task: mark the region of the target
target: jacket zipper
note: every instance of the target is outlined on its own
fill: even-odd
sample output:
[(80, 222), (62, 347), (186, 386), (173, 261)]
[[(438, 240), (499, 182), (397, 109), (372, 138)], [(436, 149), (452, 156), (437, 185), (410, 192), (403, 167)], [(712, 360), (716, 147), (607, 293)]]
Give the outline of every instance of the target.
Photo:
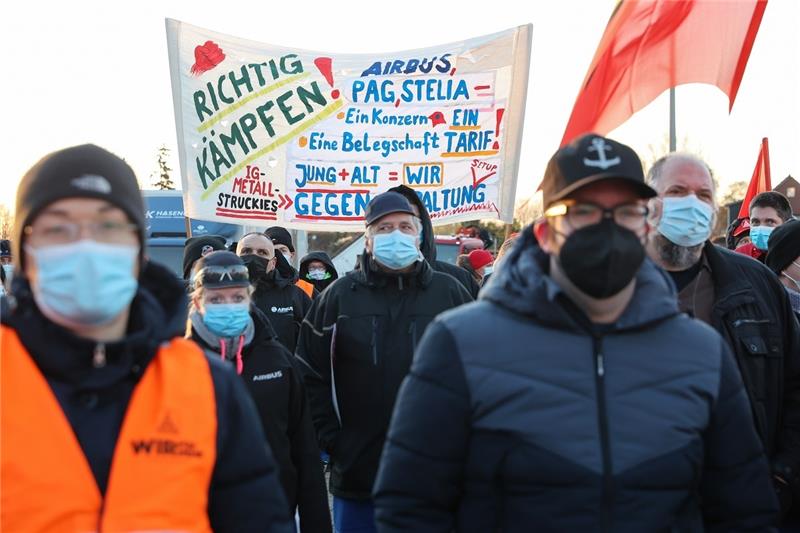
[(412, 320), (409, 326), (408, 332), (411, 337), (412, 347), (412, 357), (416, 350), (417, 342), (416, 335), (417, 331), (416, 324), (416, 320)]
[(595, 380), (597, 401), (598, 421), (600, 432), (603, 467), (603, 477), (601, 522), (603, 531), (611, 531), (611, 515), (613, 500), (612, 464), (610, 447), (605, 390), (605, 373), (604, 358), (601, 346), (601, 339), (595, 337), (593, 341), (595, 372)]
[(104, 343), (99, 343), (94, 347), (93, 358), (93, 364), (94, 368), (101, 368), (106, 366), (106, 348)]
[(376, 366), (378, 365), (377, 342), (377, 317), (373, 316), (372, 319), (372, 331), (371, 344), (373, 360), (373, 364)]
[(105, 506), (106, 501), (104, 496), (101, 496), (100, 508), (99, 508), (97, 524), (97, 533), (102, 533), (103, 529), (103, 521)]

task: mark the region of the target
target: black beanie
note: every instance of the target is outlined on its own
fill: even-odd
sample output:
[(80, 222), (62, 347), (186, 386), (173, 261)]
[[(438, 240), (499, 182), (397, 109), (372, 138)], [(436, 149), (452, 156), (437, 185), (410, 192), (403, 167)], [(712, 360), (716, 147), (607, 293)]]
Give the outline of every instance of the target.
[(191, 237), (185, 241), (183, 259), (183, 275), (184, 279), (189, 279), (192, 267), (196, 261), (212, 252), (222, 250), (226, 250), (226, 241), (224, 237), (217, 235), (203, 235), (205, 236)]
[(284, 227), (274, 226), (267, 229), (264, 233), (274, 244), (285, 245), (293, 253), (296, 251), (293, 245), (291, 234)]
[(800, 220), (790, 220), (775, 228), (770, 235), (768, 242), (768, 252), (765, 259), (766, 265), (774, 272), (778, 275), (800, 256)]
[(17, 188), (15, 222), (12, 242), (14, 260), (23, 269), (24, 254), (20, 253), (24, 246), (24, 228), (31, 223), (40, 211), (56, 201), (67, 198), (94, 198), (107, 201), (125, 212), (132, 223), (137, 226), (140, 244), (144, 248), (145, 232), (144, 205), (137, 180), (131, 167), (119, 157), (95, 145), (85, 144), (50, 153), (37, 162), (22, 178)]

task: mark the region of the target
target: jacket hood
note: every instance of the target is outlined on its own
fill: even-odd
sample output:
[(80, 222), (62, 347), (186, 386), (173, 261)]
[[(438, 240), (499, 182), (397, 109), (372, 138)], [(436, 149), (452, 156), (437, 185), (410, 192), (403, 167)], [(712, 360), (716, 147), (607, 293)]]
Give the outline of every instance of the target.
[(263, 285), (267, 290), (274, 287), (283, 288), (287, 286), (295, 284), (298, 279), (298, 273), (280, 252), (275, 252), (276, 264), (275, 268), (263, 277), (255, 281), (255, 284), (257, 289)]
[(405, 185), (400, 185), (388, 190), (402, 194), (408, 201), (417, 207), (420, 215), (419, 217), (422, 224), (422, 241), (420, 245), (420, 250), (427, 261), (433, 265), (436, 260), (436, 248), (432, 222), (425, 206), (418, 194), (411, 188)]
[(300, 261), (299, 275), (300, 279), (306, 279), (306, 275), (308, 272), (308, 266), (311, 261), (319, 261), (326, 265), (327, 269), (331, 274), (331, 280), (334, 280), (338, 278), (338, 274), (334, 265), (331, 259), (327, 253), (322, 251), (316, 251), (308, 254)]
[[(515, 313), (532, 317), (543, 323), (563, 329), (581, 329), (563, 305), (552, 305), (567, 297), (559, 285), (555, 283), (549, 275), (549, 256), (539, 246), (533, 233), (532, 225), (523, 230), (512, 248), (496, 268), (487, 284), (481, 292), (480, 298), (490, 301)], [(615, 330), (634, 329), (678, 314), (676, 289), (668, 275), (649, 260), (645, 259), (636, 276), (636, 288), (632, 299), (621, 316), (613, 326)]]

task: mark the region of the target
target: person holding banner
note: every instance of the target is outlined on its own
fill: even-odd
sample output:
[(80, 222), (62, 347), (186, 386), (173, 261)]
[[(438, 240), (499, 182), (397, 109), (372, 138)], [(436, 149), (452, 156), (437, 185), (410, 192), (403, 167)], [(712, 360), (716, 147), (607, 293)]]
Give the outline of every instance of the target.
[(778, 506), (739, 375), (728, 347), (714, 330), (678, 311), (673, 284), (665, 273), (646, 258), (645, 246), (649, 231), (647, 200), (657, 193), (645, 184), (640, 159), (630, 147), (591, 133), (558, 150), (548, 164), (542, 185), (545, 216), (523, 230), (482, 291), (480, 301), (440, 315), (428, 328), (417, 349), (412, 367), (400, 390), (374, 488), (375, 514), (379, 532), (555, 532), (770, 531)]
[(221, 361), (208, 359), (198, 345), (182, 338), (187, 300), (182, 282), (169, 270), (145, 259), (145, 219), (143, 202), (133, 170), (122, 159), (92, 144), (52, 152), (32, 167), (21, 180), (17, 193), (13, 244), (17, 270), (10, 312), (3, 312), (0, 337), (0, 530), (7, 532), (100, 531), (293, 532), (273, 455), (265, 441), (253, 403), (235, 372)]
[(312, 410), (312, 415), (322, 449), (330, 454), (330, 490), (333, 495), (334, 526), (337, 533), (366, 533), (375, 531), (371, 493), (397, 390), (407, 373), (418, 341), (435, 316), (444, 311), (471, 301), (469, 294), (454, 278), (433, 270), (420, 252), (421, 224), (405, 197), (395, 192), (387, 192), (373, 197), (366, 209), (366, 243), (360, 269), (349, 273), (335, 281), (316, 300), (303, 323), (296, 355), (301, 361)]
[[(717, 209), (715, 197), (716, 187), (708, 166), (703, 160), (688, 154), (669, 154), (656, 161), (648, 172), (648, 181), (660, 196), (653, 204), (659, 221), (648, 242), (648, 251), (651, 259), (668, 272), (677, 286), (679, 308), (706, 323), (719, 332), (735, 355), (750, 402), (757, 429), (772, 469), (774, 482), (784, 513), (792, 506), (792, 493), (800, 484), (800, 330), (784, 287), (773, 273), (760, 262), (711, 244), (708, 239), (714, 226)], [(756, 240), (751, 226), (751, 239)]]

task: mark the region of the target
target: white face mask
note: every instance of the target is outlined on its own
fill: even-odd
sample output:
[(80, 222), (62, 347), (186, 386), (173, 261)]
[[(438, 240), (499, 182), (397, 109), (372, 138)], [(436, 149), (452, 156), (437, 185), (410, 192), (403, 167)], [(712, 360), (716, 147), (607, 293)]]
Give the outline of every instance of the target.
[(281, 252), (284, 257), (289, 264), (291, 264), (292, 260), (292, 257), (290, 253)]
[(484, 267), (484, 277), (488, 276), (488, 275), (492, 274), (493, 270), (493, 265), (489, 265)]

